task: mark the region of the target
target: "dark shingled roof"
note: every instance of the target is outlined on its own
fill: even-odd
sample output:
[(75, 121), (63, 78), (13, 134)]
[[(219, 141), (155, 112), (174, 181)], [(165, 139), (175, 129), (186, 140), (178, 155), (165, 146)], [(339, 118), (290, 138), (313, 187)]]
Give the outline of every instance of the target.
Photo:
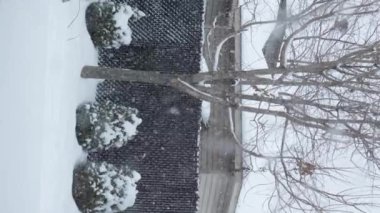
[[(104, 161), (117, 164), (126, 164), (140, 173), (142, 177), (137, 186), (139, 192), (134, 206), (124, 212), (155, 213), (191, 213), (196, 212), (197, 205), (199, 146), (198, 142), (200, 114), (200, 101), (169, 87), (107, 80), (98, 85), (96, 100), (101, 102), (107, 100), (123, 105), (138, 108), (142, 123), (138, 128), (139, 133), (125, 147), (91, 154), (89, 156), (89, 160)], [(116, 67), (143, 70), (157, 70), (165, 72), (180, 72), (193, 73), (200, 70), (200, 62), (202, 31), (203, 0), (129, 0), (116, 2), (126, 2), (130, 5), (136, 7), (145, 13), (147, 17), (137, 20), (130, 20), (129, 24), (133, 32), (132, 43), (119, 49), (99, 49), (99, 66)]]

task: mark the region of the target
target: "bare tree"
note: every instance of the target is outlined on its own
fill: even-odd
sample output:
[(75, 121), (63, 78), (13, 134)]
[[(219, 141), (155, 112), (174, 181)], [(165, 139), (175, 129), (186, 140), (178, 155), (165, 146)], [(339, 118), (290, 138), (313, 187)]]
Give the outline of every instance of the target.
[(287, 1), (285, 0), (281, 0), (279, 6), (277, 14), (277, 22), (274, 28), (266, 42), (262, 50), (265, 60), (268, 66), (268, 68), (276, 68), (279, 57), (285, 34), (286, 29), (287, 9)]
[[(232, 110), (238, 110), (254, 114), (251, 122), (254, 132), (252, 139), (248, 144), (242, 144), (235, 135), (235, 145), (252, 158), (266, 161), (264, 168), (259, 169), (272, 175), (274, 182), (274, 189), (268, 200), (268, 209), (272, 212), (326, 212), (330, 211), (345, 212), (366, 212), (368, 206), (377, 207), (379, 203), (368, 202), (369, 198), (378, 198), (379, 188), (376, 184), (380, 169), (380, 74), (379, 59), (380, 39), (379, 18), (380, 0), (295, 0), (286, 2), (282, 0), (280, 5), (285, 6), (285, 20), (250, 21), (241, 26), (245, 28), (256, 25), (276, 23), (275, 30), (281, 28), (281, 33), (274, 46), (275, 56), (268, 60), (267, 51), (273, 37), (277, 33), (272, 33), (264, 47), (264, 55), (268, 65), (266, 69), (212, 71), (204, 73), (191, 74), (177, 74), (152, 71), (145, 71), (84, 66), (81, 77), (131, 81), (170, 86), (200, 99), (219, 104), (228, 108), (231, 114), (231, 133), (235, 134), (232, 119)], [(344, 183), (355, 169), (373, 178), (375, 184), (366, 189), (346, 188), (342, 191), (326, 188), (327, 181)], [(215, 83), (223, 80), (234, 80), (248, 90), (239, 92), (222, 91), (220, 87), (214, 87)], [(347, 158), (351, 165), (339, 166), (340, 160)], [(259, 168), (253, 163), (249, 165), (253, 172)], [(211, 87), (202, 86), (206, 81)]]

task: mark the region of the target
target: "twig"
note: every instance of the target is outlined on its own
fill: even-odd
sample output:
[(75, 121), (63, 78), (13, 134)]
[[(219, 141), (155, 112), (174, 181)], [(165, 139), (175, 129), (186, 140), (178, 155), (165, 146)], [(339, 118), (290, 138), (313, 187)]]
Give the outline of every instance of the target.
[(68, 28), (72, 27), (71, 26), (75, 21), (78, 17), (81, 9), (81, 3), (80, 5), (81, 1), (82, 0), (78, 0), (78, 9), (76, 15), (72, 20), (67, 27)]

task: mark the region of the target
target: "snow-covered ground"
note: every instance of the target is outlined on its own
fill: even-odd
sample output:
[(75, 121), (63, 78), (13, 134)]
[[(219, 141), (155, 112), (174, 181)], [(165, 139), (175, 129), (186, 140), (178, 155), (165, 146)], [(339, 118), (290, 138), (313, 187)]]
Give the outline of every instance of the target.
[(2, 29), (0, 36), (0, 60), (1, 64), (0, 79), (0, 97), (2, 101), (0, 105), (0, 129), (2, 134), (0, 155), (1, 167), (0, 184), (2, 191), (0, 197), (1, 211), (9, 213), (21, 213), (25, 212), (36, 213), (74, 213), (78, 211), (71, 195), (72, 172), (75, 162), (83, 156), (82, 152), (76, 141), (75, 134), (75, 109), (79, 103), (94, 99), (96, 81), (80, 79), (80, 70), (83, 65), (96, 65), (96, 54), (85, 27), (83, 12), (77, 11), (85, 9), (85, 1), (72, 0), (64, 3), (60, 0), (16, 0), (0, 0), (0, 25)]

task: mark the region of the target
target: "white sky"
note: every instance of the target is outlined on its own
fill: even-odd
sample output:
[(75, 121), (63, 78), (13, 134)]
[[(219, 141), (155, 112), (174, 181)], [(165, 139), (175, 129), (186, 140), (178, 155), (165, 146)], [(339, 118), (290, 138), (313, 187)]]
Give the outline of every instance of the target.
[[(266, 68), (266, 64), (262, 52), (264, 44), (275, 24), (268, 24), (250, 28), (242, 34), (242, 69), (245, 70), (249, 69)], [(267, 183), (268, 178), (263, 174), (258, 175), (254, 174), (250, 174), (243, 182), (242, 190), (240, 196), (237, 208), (236, 213), (261, 213), (267, 207), (262, 205), (264, 205), (270, 191), (266, 190), (266, 187), (256, 190), (252, 189), (259, 184)], [(252, 20), (252, 14), (254, 13), (256, 18), (260, 17), (258, 21), (273, 20), (276, 16), (275, 12), (272, 11), (271, 5), (261, 3), (259, 8), (254, 12), (251, 4), (248, 5), (242, 8), (242, 24)], [(253, 130), (249, 122), (253, 116), (251, 113), (243, 113), (243, 141), (248, 142), (252, 134)]]
[[(268, 212), (267, 200), (273, 188), (272, 179), (271, 175), (264, 173), (250, 173), (243, 182), (243, 185), (236, 213), (263, 213)], [(257, 25), (242, 34), (242, 66), (243, 70), (251, 69), (266, 68), (267, 67), (262, 54), (262, 49), (266, 40), (274, 27), (274, 24), (268, 24), (266, 25)], [(261, 21), (272, 20), (276, 18), (278, 3), (276, 0), (271, 1), (261, 0), (256, 0), (259, 6), (254, 13), (250, 4), (242, 9), (242, 23), (252, 20), (252, 15), (253, 13), (257, 21)], [(327, 188), (333, 190), (342, 187), (361, 187), (365, 184), (372, 184), (371, 179), (363, 177), (363, 175), (358, 173), (352, 175), (352, 177), (347, 179), (348, 185), (338, 184), (331, 182), (326, 183)], [(254, 130), (249, 122), (253, 116), (251, 113), (243, 113), (243, 141), (248, 143)], [(346, 161), (342, 160), (335, 165), (345, 166), (347, 159), (345, 159)], [(368, 212), (379, 212), (372, 209), (368, 209)], [(241, 4), (248, 1), (241, 0)]]

